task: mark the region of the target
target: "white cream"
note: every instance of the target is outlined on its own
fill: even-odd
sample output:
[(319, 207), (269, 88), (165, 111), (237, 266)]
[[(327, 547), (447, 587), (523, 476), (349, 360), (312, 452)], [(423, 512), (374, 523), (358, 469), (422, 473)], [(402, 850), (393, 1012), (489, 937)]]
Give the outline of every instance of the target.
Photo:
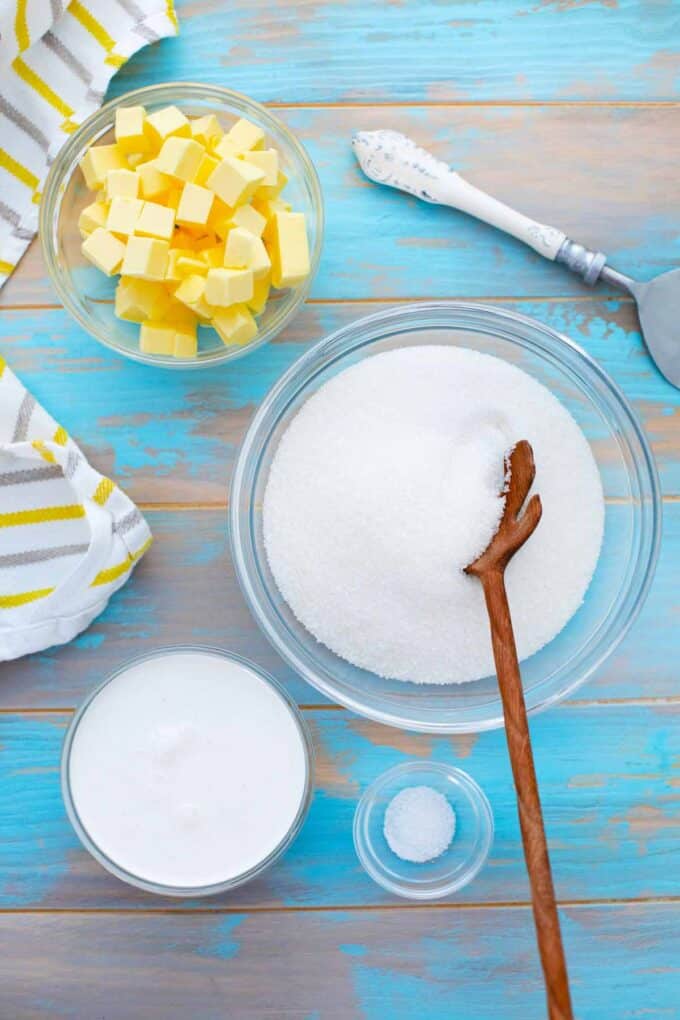
[(256, 866), (281, 844), (293, 824), (305, 796), (307, 771), (306, 748), (297, 720), (282, 696), (250, 668), (210, 652), (184, 651), (161, 655), (133, 665), (103, 688), (84, 711), (74, 735), (69, 759), (70, 793), (82, 825), (97, 848), (120, 868), (145, 881), (173, 887), (197, 888), (227, 881)]

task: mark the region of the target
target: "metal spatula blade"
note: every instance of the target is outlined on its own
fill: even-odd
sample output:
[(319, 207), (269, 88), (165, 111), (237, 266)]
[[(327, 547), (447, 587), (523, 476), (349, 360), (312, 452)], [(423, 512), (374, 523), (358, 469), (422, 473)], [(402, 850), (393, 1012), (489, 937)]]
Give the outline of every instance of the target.
[(589, 287), (602, 280), (630, 293), (637, 303), (641, 331), (652, 359), (669, 382), (680, 389), (680, 270), (670, 271), (646, 283), (631, 279), (607, 264), (607, 257), (601, 252), (594, 252), (571, 240), (559, 229), (535, 221), (512, 209), (469, 183), (446, 164), (399, 132), (380, 130), (369, 132), (358, 132), (353, 139), (353, 149), (363, 171), (370, 179), (414, 195), (427, 202), (446, 205), (467, 213), (519, 239), (548, 259), (564, 265), (582, 278)]

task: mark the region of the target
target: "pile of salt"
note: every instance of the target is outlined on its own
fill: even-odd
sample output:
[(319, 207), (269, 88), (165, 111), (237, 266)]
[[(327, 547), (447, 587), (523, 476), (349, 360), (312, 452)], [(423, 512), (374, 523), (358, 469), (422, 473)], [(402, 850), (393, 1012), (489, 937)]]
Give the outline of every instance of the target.
[(456, 823), (455, 815), (448, 801), (439, 791), (427, 786), (416, 786), (403, 789), (392, 798), (385, 812), (384, 825), (384, 835), (391, 850), (403, 860), (422, 864), (435, 859), (447, 850), (454, 836)]

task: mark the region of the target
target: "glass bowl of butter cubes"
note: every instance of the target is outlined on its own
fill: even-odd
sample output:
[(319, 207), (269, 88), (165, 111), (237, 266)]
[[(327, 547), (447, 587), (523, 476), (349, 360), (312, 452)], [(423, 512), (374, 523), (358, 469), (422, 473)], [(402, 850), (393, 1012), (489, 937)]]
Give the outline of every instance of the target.
[(323, 231), (323, 204), (318, 176), (306, 151), (284, 123), (263, 106), (241, 94), (217, 86), (180, 82), (141, 88), (104, 105), (69, 138), (50, 169), (41, 202), (40, 235), (48, 271), (64, 305), (84, 329), (109, 348), (135, 360), (169, 368), (197, 367), (234, 359), (272, 339), (292, 319), (307, 296), (319, 262)]

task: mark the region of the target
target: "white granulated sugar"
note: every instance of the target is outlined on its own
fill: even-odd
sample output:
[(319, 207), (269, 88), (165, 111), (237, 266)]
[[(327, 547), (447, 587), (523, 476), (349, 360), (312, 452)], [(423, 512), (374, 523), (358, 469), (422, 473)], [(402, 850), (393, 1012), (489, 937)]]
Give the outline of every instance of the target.
[(404, 788), (391, 800), (385, 812), (384, 823), (384, 836), (391, 850), (403, 860), (422, 864), (435, 859), (447, 850), (453, 838), (456, 824), (455, 814), (448, 801), (439, 791), (427, 786)]
[(520, 658), (526, 658), (554, 638), (580, 606), (596, 565), (603, 533), (604, 505), (600, 477), (588, 443), (571, 415), (546, 388), (521, 370), (500, 359), (454, 346), (417, 346), (390, 351), (362, 360), (325, 383), (301, 408), (283, 436), (272, 463), (264, 498), (263, 521), (266, 552), (276, 583), (295, 616), (321, 642), (345, 660), (382, 676), (421, 683), (459, 683), (494, 673), (486, 610), (479, 581), (463, 572), (492, 539), (502, 514), (503, 455), (522, 438), (532, 443), (537, 469), (535, 488), (543, 502), (543, 518), (537, 530), (508, 566), (506, 577)]

